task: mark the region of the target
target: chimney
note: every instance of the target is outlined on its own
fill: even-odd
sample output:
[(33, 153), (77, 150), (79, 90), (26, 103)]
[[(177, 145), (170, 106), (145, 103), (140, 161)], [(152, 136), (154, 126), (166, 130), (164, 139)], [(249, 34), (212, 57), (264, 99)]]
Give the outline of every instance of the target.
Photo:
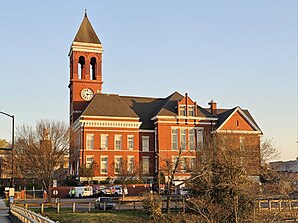
[(212, 114), (215, 115), (217, 115), (217, 103), (213, 101), (213, 99), (207, 104), (210, 105), (210, 109)]

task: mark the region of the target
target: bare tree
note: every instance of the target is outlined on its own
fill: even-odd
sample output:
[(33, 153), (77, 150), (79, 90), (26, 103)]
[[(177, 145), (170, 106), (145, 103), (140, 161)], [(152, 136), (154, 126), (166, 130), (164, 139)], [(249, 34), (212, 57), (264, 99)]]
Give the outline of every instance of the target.
[(255, 166), (259, 159), (255, 154), (256, 149), (250, 145), (255, 143), (246, 143), (247, 147), (239, 148), (239, 136), (227, 136), (218, 135), (204, 141), (204, 149), (199, 153), (198, 157), (200, 158), (197, 167), (192, 176), (187, 182), (187, 185), (190, 189), (191, 197), (188, 201), (189, 207), (201, 217), (203, 222), (241, 222), (241, 219), (249, 219), (253, 210), (254, 198), (255, 192), (254, 187), (259, 184), (251, 178), (250, 174), (258, 171), (250, 169), (259, 168)]
[(62, 122), (45, 120), (41, 120), (36, 123), (35, 127), (24, 125), (17, 128), (14, 156), (16, 172), (21, 177), (26, 178), (31, 177), (42, 186), (47, 193), (47, 201), (51, 202), (51, 197), (50, 188), (53, 182), (54, 172), (64, 161), (64, 156), (68, 153), (69, 143), (69, 132), (66, 124)]
[(262, 165), (264, 165), (270, 161), (272, 160), (280, 157), (280, 152), (277, 147), (274, 143), (272, 139), (264, 138), (263, 138), (261, 142), (260, 151), (260, 153)]
[[(11, 155), (11, 151), (5, 150), (5, 149), (10, 147), (10, 144), (4, 139), (0, 139), (0, 148), (2, 148), (2, 150), (0, 150), (0, 179), (5, 178), (7, 178), (11, 176), (11, 161), (12, 156)], [(8, 163), (9, 161), (9, 165)], [(10, 168), (8, 168), (9, 166)]]
[(86, 178), (88, 182), (89, 184), (91, 179), (92, 182), (94, 175), (95, 177), (95, 171), (99, 170), (98, 169), (98, 165), (97, 162), (93, 161), (93, 162), (85, 164), (84, 163), (81, 167), (80, 165), (79, 171), (79, 175), (82, 177)]
[(121, 182), (122, 188), (122, 200), (126, 199), (125, 198), (125, 191), (126, 185), (130, 183), (139, 179), (141, 171), (141, 166), (136, 163), (134, 159), (134, 157), (132, 161), (132, 156), (129, 160), (129, 158), (121, 158), (120, 162), (115, 165), (115, 163), (113, 163), (116, 179)]
[[(188, 164), (183, 160), (183, 156), (191, 155), (194, 152), (186, 151), (185, 149), (187, 145), (186, 143), (185, 145), (181, 146), (177, 152), (177, 153), (174, 160), (171, 159), (167, 157), (163, 157), (159, 155), (161, 162), (161, 166), (159, 171), (165, 174), (166, 182), (166, 211), (169, 215), (170, 213), (170, 202), (172, 198), (174, 189), (182, 184), (184, 184), (185, 180), (179, 180), (183, 183), (181, 183), (177, 185), (174, 184), (175, 180), (178, 180), (178, 176), (182, 164), (186, 167)], [(185, 170), (186, 171), (187, 167)]]

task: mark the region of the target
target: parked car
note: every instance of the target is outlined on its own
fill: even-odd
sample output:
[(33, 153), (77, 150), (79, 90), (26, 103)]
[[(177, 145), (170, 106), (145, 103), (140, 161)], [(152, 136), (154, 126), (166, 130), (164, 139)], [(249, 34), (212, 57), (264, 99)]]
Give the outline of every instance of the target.
[(189, 194), (189, 190), (188, 189), (184, 187), (184, 189), (183, 187), (180, 191), (180, 195), (184, 196), (188, 196)]
[(112, 199), (111, 197), (100, 197), (96, 199), (95, 208), (96, 209), (103, 209), (101, 210), (110, 209), (115, 209), (116, 205), (116, 204)]
[(126, 187), (123, 190), (121, 185), (113, 185), (115, 186), (111, 186), (105, 189), (101, 190), (100, 195), (101, 196), (121, 196), (123, 193), (124, 191), (124, 195), (127, 195), (128, 193), (128, 191)]
[(98, 197), (103, 195), (102, 190), (107, 189), (107, 186), (101, 185), (97, 185), (99, 186), (94, 186), (93, 189), (93, 193), (95, 197)]
[(93, 196), (93, 190), (91, 186), (77, 186), (79, 187), (74, 187), (70, 189), (69, 193), (69, 197), (89, 197)]

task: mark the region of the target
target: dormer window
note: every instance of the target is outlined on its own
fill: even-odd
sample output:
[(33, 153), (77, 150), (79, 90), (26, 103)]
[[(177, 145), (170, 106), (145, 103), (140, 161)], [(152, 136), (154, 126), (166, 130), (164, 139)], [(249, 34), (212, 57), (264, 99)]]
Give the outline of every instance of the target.
[(194, 105), (190, 105), (189, 107), (188, 105), (188, 116), (195, 116), (195, 109)]
[(186, 106), (184, 105), (180, 105), (179, 108), (179, 116), (186, 116)]

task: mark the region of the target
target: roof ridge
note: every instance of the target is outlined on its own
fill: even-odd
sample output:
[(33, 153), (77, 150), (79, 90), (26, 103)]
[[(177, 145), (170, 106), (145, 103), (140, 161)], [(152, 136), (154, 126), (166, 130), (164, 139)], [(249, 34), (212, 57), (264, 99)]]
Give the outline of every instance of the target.
[(164, 100), (166, 98), (156, 98), (152, 97), (138, 96), (134, 96), (124, 95), (120, 95), (120, 97), (130, 98), (134, 98), (147, 99), (156, 99), (160, 100), (160, 99)]
[(166, 96), (165, 101), (158, 111), (157, 110), (156, 114), (159, 114), (162, 109), (166, 107), (166, 105), (172, 100), (170, 100), (174, 95), (178, 94), (182, 97), (185, 97), (183, 96), (178, 92), (176, 91), (174, 92), (167, 97)]

